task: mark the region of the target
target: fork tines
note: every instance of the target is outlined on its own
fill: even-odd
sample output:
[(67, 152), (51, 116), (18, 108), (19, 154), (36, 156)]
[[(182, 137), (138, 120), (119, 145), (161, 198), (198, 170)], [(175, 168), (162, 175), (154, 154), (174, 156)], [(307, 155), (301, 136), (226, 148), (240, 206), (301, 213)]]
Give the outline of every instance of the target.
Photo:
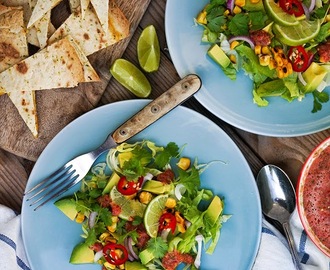
[(76, 170), (71, 168), (74, 166), (71, 164), (66, 164), (36, 185), (26, 192), (24, 195), (31, 195), (25, 200), (30, 201), (36, 199), (30, 203), (30, 206), (36, 205), (38, 203), (40, 204), (33, 210), (36, 210), (45, 204), (52, 199), (57, 197), (62, 194), (66, 191), (76, 183), (79, 176), (79, 174), (75, 174)]

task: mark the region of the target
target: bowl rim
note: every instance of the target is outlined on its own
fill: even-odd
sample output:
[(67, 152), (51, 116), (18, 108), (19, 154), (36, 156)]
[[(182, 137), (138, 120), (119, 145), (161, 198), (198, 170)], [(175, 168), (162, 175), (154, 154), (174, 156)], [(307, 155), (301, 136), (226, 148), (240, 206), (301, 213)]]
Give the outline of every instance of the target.
[(297, 207), (299, 216), (304, 229), (309, 237), (318, 249), (322, 252), (327, 256), (330, 257), (330, 247), (325, 246), (319, 239), (311, 228), (307, 219), (305, 215), (303, 204), (303, 196), (304, 186), (306, 175), (314, 161), (320, 154), (324, 149), (330, 147), (330, 136), (319, 143), (311, 152), (305, 161), (303, 165), (298, 178), (296, 191)]

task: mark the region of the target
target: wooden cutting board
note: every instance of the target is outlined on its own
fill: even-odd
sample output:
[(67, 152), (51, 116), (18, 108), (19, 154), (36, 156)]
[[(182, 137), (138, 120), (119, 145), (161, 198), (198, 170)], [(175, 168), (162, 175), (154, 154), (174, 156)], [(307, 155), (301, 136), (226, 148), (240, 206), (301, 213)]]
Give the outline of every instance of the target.
[[(69, 123), (79, 116), (95, 107), (103, 94), (111, 77), (109, 69), (114, 60), (122, 56), (128, 44), (151, 0), (116, 0), (116, 2), (130, 22), (130, 33), (129, 37), (114, 45), (97, 52), (90, 56), (88, 58), (100, 77), (100, 82), (82, 84), (77, 87), (68, 89), (57, 89), (42, 91), (36, 91), (36, 98), (39, 127), (39, 137), (35, 139), (27, 127), (19, 115), (17, 109), (11, 102), (7, 95), (0, 96), (0, 148), (29, 160), (35, 161), (45, 147), (56, 134)], [(52, 22), (57, 27), (68, 15), (68, 3), (64, 1), (52, 10)], [(42, 70), (37, 70), (36, 77), (38, 72), (42, 72)]]

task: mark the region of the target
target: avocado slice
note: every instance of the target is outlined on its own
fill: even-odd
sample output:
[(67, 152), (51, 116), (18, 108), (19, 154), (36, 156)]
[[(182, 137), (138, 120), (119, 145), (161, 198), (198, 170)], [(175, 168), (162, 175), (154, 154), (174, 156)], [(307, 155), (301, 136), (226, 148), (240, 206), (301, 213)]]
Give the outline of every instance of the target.
[(76, 209), (76, 203), (73, 199), (69, 198), (62, 198), (54, 203), (55, 206), (61, 211), (69, 218), (72, 220), (74, 220), (78, 212)]
[(118, 181), (119, 181), (120, 177), (116, 172), (113, 172), (110, 177), (107, 184), (103, 190), (102, 192), (102, 196), (103, 195), (107, 193), (110, 193), (111, 189), (116, 185), (117, 185)]
[(83, 264), (94, 263), (94, 251), (91, 249), (89, 247), (86, 243), (78, 243), (80, 244), (76, 245), (71, 254), (71, 256), (69, 262), (73, 264)]
[(157, 195), (162, 194), (171, 190), (173, 186), (169, 184), (165, 184), (159, 181), (155, 180), (149, 180), (145, 182), (142, 188), (143, 191), (147, 191)]
[(126, 261), (125, 264), (125, 269), (128, 270), (147, 270), (147, 268), (139, 262), (137, 261)]
[(304, 91), (306, 92), (310, 92), (315, 90), (320, 84), (322, 80), (323, 80), (327, 73), (327, 69), (320, 65), (314, 62), (313, 61), (306, 71), (302, 73), (303, 79), (305, 80), (306, 84), (304, 87)]
[(229, 58), (225, 53), (222, 48), (218, 45), (217, 44), (213, 44), (209, 49), (207, 53), (211, 58), (213, 60), (218, 64), (224, 68), (228, 67), (228, 66), (231, 62)]
[(205, 216), (204, 217), (208, 223), (212, 226), (215, 224), (223, 210), (223, 203), (221, 199), (217, 196), (216, 195), (213, 199), (205, 212)]

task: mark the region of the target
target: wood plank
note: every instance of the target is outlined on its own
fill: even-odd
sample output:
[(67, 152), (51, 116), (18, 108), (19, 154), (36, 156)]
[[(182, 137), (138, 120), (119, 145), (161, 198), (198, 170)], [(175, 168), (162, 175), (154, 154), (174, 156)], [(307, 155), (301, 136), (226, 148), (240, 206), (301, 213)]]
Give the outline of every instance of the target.
[[(23, 194), (28, 177), (29, 171), (27, 171), (19, 159), (14, 155), (8, 152), (4, 151), (0, 149), (0, 204), (5, 205), (11, 208), (17, 212), (20, 212), (22, 203)], [(24, 163), (25, 166), (29, 167), (27, 163)]]
[[(7, 95), (0, 96), (0, 116), (0, 147), (12, 153), (30, 160), (36, 160), (44, 148), (55, 135), (70, 122), (79, 116), (95, 107), (100, 99), (107, 85), (110, 78), (109, 68), (112, 62), (123, 54), (143, 15), (151, 0), (133, 0), (129, 1), (121, 0), (116, 0), (116, 2), (131, 23), (130, 36), (116, 44), (93, 54), (89, 58), (93, 66), (101, 77), (101, 82), (84, 84), (72, 89), (58, 89), (43, 91), (38, 91), (36, 97), (39, 122), (39, 138), (34, 138), (17, 112), (15, 107), (11, 103)], [(58, 7), (63, 9), (59, 10), (57, 8), (57, 13), (64, 17), (68, 7), (64, 3)]]

